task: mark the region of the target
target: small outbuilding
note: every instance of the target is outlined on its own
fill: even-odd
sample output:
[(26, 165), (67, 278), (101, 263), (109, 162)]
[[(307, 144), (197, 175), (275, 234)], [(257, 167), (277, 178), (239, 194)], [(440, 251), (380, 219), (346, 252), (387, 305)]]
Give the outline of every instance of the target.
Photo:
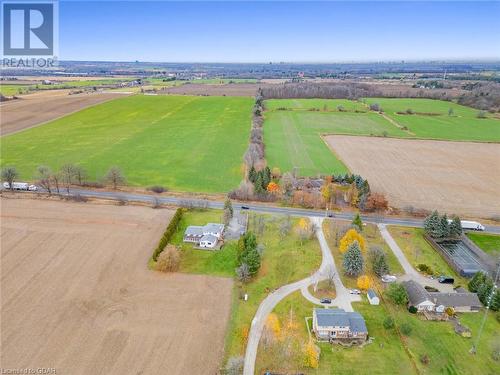
[(368, 289), (367, 293), (367, 297), (370, 304), (373, 305), (378, 305), (380, 304), (380, 300), (379, 298), (373, 289)]

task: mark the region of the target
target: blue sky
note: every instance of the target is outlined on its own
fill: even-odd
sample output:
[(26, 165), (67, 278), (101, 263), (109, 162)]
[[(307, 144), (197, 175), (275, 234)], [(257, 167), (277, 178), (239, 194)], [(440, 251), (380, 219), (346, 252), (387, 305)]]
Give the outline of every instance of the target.
[(324, 62), (453, 59), (500, 59), (500, 2), (452, 2), (446, 1), (424, 2), (395, 1), (387, 2), (343, 2), (279, 1), (235, 2), (111, 1), (61, 1), (59, 6), (60, 20), (60, 59), (67, 60), (147, 61), (180, 62)]

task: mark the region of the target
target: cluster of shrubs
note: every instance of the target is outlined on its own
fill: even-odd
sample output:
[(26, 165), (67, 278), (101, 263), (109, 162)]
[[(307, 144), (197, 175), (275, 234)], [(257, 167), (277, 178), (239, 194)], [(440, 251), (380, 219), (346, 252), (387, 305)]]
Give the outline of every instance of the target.
[(490, 309), (494, 311), (500, 311), (500, 290), (494, 287), (494, 283), (492, 278), (485, 273), (480, 271), (476, 273), (469, 283), (468, 286), (469, 291), (477, 293), (479, 299), (483, 305), (488, 306), (488, 303)]
[(176, 231), (183, 214), (183, 208), (178, 208), (166, 229), (158, 244), (153, 253), (153, 260), (156, 262), (159, 256), (165, 248), (168, 243), (173, 235)]
[(459, 238), (462, 234), (462, 230), (460, 218), (458, 216), (454, 216), (450, 223), (445, 213), (441, 217), (438, 212), (434, 210), (424, 221), (424, 227), (425, 233), (431, 237), (436, 240), (454, 239)]
[(431, 267), (425, 264), (421, 263), (422, 264), (418, 264), (416, 268), (417, 268), (417, 270), (424, 273), (428, 275), (433, 275), (434, 273)]

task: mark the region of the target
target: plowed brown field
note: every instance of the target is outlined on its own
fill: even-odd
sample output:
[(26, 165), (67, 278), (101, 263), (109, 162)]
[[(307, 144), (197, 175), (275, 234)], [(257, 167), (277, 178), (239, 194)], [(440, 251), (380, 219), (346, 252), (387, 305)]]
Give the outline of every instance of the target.
[(224, 335), (230, 312), (231, 286), (233, 282), (229, 279), (180, 274), (164, 274), (147, 269), (147, 260), (171, 217), (172, 211), (138, 207), (67, 203), (52, 201), (1, 198), (1, 367), (6, 369), (33, 368), (55, 368), (58, 375), (119, 374), (215, 374), (219, 367), (222, 355)]
[(500, 214), (500, 144), (487, 143), (409, 140), (386, 138), (330, 135), (324, 137), (328, 144), (353, 173), (357, 173), (368, 179), (372, 190), (385, 193), (391, 205), (398, 207), (411, 206), (432, 210), (437, 209), (444, 212), (481, 217), (489, 217)]

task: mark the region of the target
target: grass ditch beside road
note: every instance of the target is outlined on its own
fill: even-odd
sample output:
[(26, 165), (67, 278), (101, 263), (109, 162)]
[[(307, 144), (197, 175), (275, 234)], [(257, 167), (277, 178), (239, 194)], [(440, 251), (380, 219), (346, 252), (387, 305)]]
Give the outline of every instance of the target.
[(500, 235), (488, 234), (481, 233), (467, 232), (466, 235), (471, 240), (486, 253), (494, 257), (500, 257)]

